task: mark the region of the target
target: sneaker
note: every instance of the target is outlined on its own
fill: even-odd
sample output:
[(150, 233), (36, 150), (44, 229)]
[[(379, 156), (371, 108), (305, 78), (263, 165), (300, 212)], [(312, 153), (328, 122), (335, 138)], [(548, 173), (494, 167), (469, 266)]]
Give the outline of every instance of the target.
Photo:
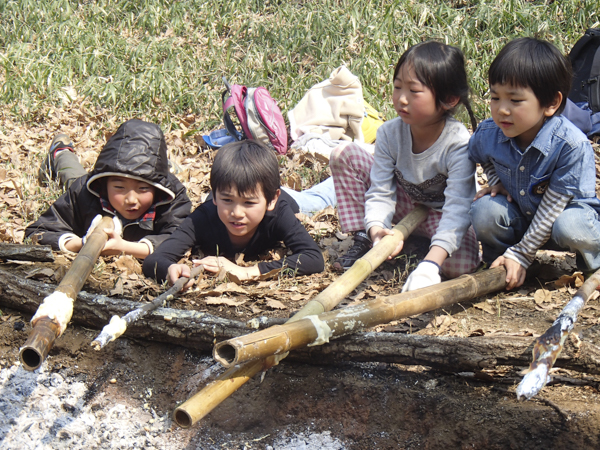
[(365, 231), (357, 231), (354, 236), (354, 243), (345, 254), (337, 259), (333, 264), (333, 268), (338, 271), (343, 271), (348, 269), (359, 259), (363, 256), (371, 249), (372, 245), (371, 241)]
[(59, 133), (55, 135), (49, 150), (47, 156), (41, 164), (39, 169), (38, 176), (40, 183), (47, 184), (52, 180), (56, 178), (56, 172), (54, 168), (54, 158), (59, 151), (66, 150), (73, 152), (73, 145), (71, 140), (65, 133)]

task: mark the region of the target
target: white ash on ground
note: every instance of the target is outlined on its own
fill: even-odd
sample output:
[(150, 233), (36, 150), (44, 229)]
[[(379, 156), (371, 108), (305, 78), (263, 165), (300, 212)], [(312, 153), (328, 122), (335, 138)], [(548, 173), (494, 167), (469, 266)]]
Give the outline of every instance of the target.
[[(197, 443), (191, 443), (189, 433), (175, 427), (168, 413), (157, 413), (150, 405), (151, 392), (147, 392), (139, 401), (128, 396), (117, 402), (103, 392), (95, 394), (90, 400), (90, 389), (80, 375), (72, 375), (70, 370), (49, 371), (46, 363), (36, 372), (27, 371), (17, 362), (0, 370), (0, 448), (41, 450), (72, 449), (201, 449), (244, 448), (232, 434), (226, 440), (216, 440), (196, 435)], [(274, 450), (345, 450), (346, 445), (326, 431), (321, 433), (308, 431), (295, 433), (285, 429), (271, 444), (261, 445), (257, 440), (247, 448), (263, 448)], [(203, 379), (214, 376), (216, 365), (211, 365), (208, 369), (200, 372), (197, 377)]]
[(174, 443), (172, 434), (168, 432), (172, 424), (170, 418), (165, 414), (160, 416), (151, 408), (145, 409), (143, 403), (130, 399), (126, 402), (113, 402), (100, 393), (90, 402), (85, 401), (88, 390), (86, 384), (75, 377), (63, 377), (60, 372), (51, 373), (45, 370), (44, 364), (37, 372), (29, 372), (17, 363), (0, 371), (0, 447), (7, 449), (126, 449), (134, 448), (163, 449)]
[(310, 450), (314, 449), (333, 450), (345, 450), (346, 448), (344, 444), (337, 439), (332, 437), (330, 432), (326, 432), (315, 434), (309, 434), (299, 433), (296, 435), (281, 438), (276, 440), (273, 446), (267, 445), (265, 450)]

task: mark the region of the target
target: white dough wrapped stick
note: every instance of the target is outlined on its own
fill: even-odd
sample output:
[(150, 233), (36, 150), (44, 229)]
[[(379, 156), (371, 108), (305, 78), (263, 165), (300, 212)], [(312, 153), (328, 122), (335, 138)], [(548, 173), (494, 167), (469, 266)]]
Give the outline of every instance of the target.
[(516, 389), (517, 398), (525, 397), (529, 399), (538, 394), (541, 390), (551, 379), (549, 375), (550, 370), (563, 348), (566, 339), (573, 328), (579, 313), (588, 299), (600, 284), (600, 270), (598, 270), (580, 287), (573, 297), (563, 309), (558, 317), (549, 329), (535, 340), (533, 350), (533, 360), (523, 379)]
[(74, 300), (92, 271), (95, 264), (108, 239), (107, 231), (111, 232), (114, 228), (113, 217), (107, 216), (99, 218), (95, 225), (90, 227), (88, 238), (67, 272), (53, 293), (46, 297), (31, 320), (33, 328), (27, 340), (19, 352), (19, 356), (24, 368), (28, 370), (35, 370), (40, 367), (47, 356), (55, 341), (65, 330), (72, 317)]
[(121, 318), (115, 314), (91, 344), (95, 350), (100, 350), (110, 342), (115, 340), (123, 334), (126, 330), (127, 326), (143, 317), (150, 312), (164, 305), (165, 302), (173, 299), (175, 295), (181, 291), (190, 278), (191, 280), (203, 272), (204, 267), (202, 265), (192, 268), (189, 278), (185, 277), (181, 277), (176, 281), (172, 287), (154, 299), (152, 302), (146, 303), (142, 306), (131, 311)]

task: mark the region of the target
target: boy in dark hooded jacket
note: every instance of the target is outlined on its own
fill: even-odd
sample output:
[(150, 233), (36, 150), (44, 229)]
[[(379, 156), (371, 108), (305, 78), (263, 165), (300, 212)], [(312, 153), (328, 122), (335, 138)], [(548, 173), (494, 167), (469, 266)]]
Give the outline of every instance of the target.
[(52, 143), (48, 157), (48, 171), (51, 177), (58, 176), (68, 190), (35, 222), (27, 227), (25, 234), (41, 244), (51, 245), (55, 250), (78, 252), (85, 242), (85, 237), (95, 226), (94, 219), (103, 215), (112, 215), (115, 220), (115, 230), (109, 234), (109, 238), (102, 252), (103, 255), (128, 254), (144, 259), (181, 224), (191, 211), (191, 204), (185, 188), (169, 170), (166, 144), (163, 133), (158, 125), (135, 119), (123, 123), (102, 149), (91, 173), (87, 174), (81, 166), (73, 152), (72, 144), (63, 142), (69, 140), (66, 135), (57, 136)]

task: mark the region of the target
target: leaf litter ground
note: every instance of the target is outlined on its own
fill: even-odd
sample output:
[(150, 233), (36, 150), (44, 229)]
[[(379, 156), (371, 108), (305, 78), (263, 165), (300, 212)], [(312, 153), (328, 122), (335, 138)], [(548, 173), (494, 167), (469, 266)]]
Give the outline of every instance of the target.
[[(427, 367), (377, 363), (342, 363), (315, 366), (284, 361), (261, 378), (254, 378), (191, 429), (179, 429), (169, 418), (175, 406), (184, 401), (224, 370), (208, 355), (181, 347), (123, 338), (96, 353), (89, 344), (99, 332), (73, 325), (59, 338), (41, 370), (30, 374), (18, 364), (18, 350), (30, 333), (29, 316), (3, 307), (0, 321), (0, 443), (3, 448), (256, 448), (294, 449), (435, 448), (596, 448), (600, 443), (600, 410), (597, 403), (600, 377), (556, 368), (555, 379), (534, 401), (517, 402), (514, 390), (524, 367), (497, 367), (474, 375), (435, 371)], [(85, 167), (90, 168), (107, 137), (120, 123), (105, 112), (81, 103), (62, 109), (50, 110), (39, 125), (19, 125), (0, 113), (0, 196), (3, 203), (0, 241), (22, 243), (24, 230), (60, 193), (56, 186), (40, 187), (36, 172), (55, 131), (68, 132)], [(521, 289), (480, 298), (448, 308), (378, 326), (373, 331), (441, 336), (526, 336), (532, 339), (547, 329), (577, 288), (573, 255), (547, 251), (538, 253), (539, 270)], [(323, 274), (299, 277), (277, 272), (253, 283), (239, 283), (223, 274), (202, 277), (193, 289), (171, 302), (170, 307), (197, 310), (240, 321), (265, 316), (284, 320), (338, 277), (329, 264), (353, 242), (339, 231), (334, 210), (300, 218), (319, 243), (328, 264)], [(195, 131), (202, 118), (190, 115), (181, 119), (181, 130), (166, 131), (171, 159), (194, 204), (199, 204), (210, 191), (208, 181), (213, 152), (203, 149)], [(138, 260), (125, 256), (100, 259), (84, 290), (146, 302), (161, 293), (164, 288), (144, 278)], [(399, 292), (408, 272), (426, 252), (426, 243), (417, 238), (407, 241), (404, 254), (395, 261), (385, 263), (339, 306), (344, 306)], [(296, 152), (281, 159), (282, 179), (291, 187), (307, 187), (328, 175), (326, 159)], [(55, 263), (5, 263), (1, 268), (49, 283), (58, 283), (74, 258), (58, 254)], [(593, 298), (581, 314), (573, 341), (600, 342), (599, 314), (600, 300)], [(286, 249), (276, 249), (264, 258), (284, 258)]]

